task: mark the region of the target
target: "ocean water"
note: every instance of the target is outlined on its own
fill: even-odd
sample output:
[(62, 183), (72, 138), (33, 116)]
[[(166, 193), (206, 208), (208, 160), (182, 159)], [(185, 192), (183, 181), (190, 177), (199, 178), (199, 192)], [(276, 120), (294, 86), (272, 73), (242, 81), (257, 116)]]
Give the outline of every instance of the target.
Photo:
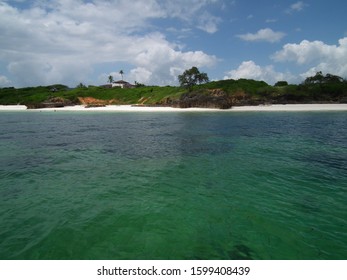
[(0, 112), (0, 259), (259, 259), (347, 259), (347, 112), (272, 112), (140, 113), (26, 112)]

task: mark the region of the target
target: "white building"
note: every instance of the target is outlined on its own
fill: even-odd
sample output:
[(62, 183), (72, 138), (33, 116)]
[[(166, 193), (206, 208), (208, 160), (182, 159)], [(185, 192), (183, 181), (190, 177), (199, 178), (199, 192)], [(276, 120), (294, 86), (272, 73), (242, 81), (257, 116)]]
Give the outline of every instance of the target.
[(123, 80), (118, 80), (120, 81), (116, 81), (112, 82), (112, 87), (130, 88), (134, 88), (135, 86)]

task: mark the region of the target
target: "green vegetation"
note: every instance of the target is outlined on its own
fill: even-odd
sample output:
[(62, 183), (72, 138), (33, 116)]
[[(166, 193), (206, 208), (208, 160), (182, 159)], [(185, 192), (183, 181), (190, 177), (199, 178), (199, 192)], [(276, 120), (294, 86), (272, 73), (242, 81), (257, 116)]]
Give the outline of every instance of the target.
[(31, 87), (21, 88), (17, 89), (13, 87), (0, 89), (0, 104), (5, 105), (10, 105), (23, 104), (25, 105), (30, 104), (34, 104), (42, 102), (52, 97), (57, 97), (64, 93), (68, 92), (68, 87), (63, 85), (52, 85), (50, 86), (45, 86)]
[(318, 72), (314, 75), (316, 76), (309, 77), (305, 79), (304, 84), (325, 84), (330, 83), (328, 84), (335, 83), (341, 83), (344, 81), (343, 78), (338, 76), (334, 75), (328, 73), (328, 74), (324, 76), (321, 71)]
[(78, 88), (70, 90), (60, 94), (60, 96), (69, 99), (81, 97), (83, 98), (90, 97), (101, 100), (108, 101), (112, 104), (146, 104), (150, 105), (159, 103), (167, 98), (178, 98), (184, 91), (183, 89), (176, 87), (172, 87), (168, 86), (164, 87), (154, 86), (141, 86), (133, 88), (119, 88), (121, 87), (108, 88), (92, 86), (87, 87), (89, 88)]
[(168, 86), (164, 87), (154, 86), (141, 86), (129, 89), (127, 88), (122, 89), (121, 87), (108, 88), (97, 86), (88, 86), (88, 87), (79, 85), (75, 88), (71, 89), (63, 85), (53, 85), (51, 86), (45, 86), (21, 88), (17, 89), (12, 87), (0, 89), (0, 104), (5, 105), (13, 105), (17, 104), (28, 105), (34, 105), (40, 103), (42, 103), (57, 97), (70, 101), (74, 104), (80, 104), (79, 98), (93, 98), (99, 100), (104, 101), (108, 104), (145, 104), (149, 105), (158, 104), (162, 101), (168, 98), (174, 99), (178, 99), (185, 90), (178, 87), (172, 87)]
[[(110, 88), (98, 86), (85, 86), (81, 83), (77, 87), (72, 89), (62, 85), (56, 85), (21, 88), (0, 88), (0, 104), (5, 105), (12, 105), (21, 104), (36, 108), (57, 102), (61, 105), (81, 104), (81, 100), (86, 99), (96, 100), (96, 105), (105, 104), (139, 104), (153, 106), (159, 105), (166, 106), (181, 106), (184, 98), (184, 106), (199, 106), (199, 96), (201, 96), (201, 103), (208, 104), (203, 106), (212, 106), (211, 103), (215, 102), (223, 102), (223, 108), (229, 104), (232, 106), (266, 104), (315, 103), (347, 103), (347, 81), (337, 76), (329, 74), (324, 76), (320, 71), (315, 76), (307, 78), (302, 84), (296, 85), (289, 85), (284, 81), (277, 82), (275, 86), (271, 86), (263, 81), (258, 81), (246, 79), (213, 81), (203, 84), (196, 84), (189, 87), (155, 86), (146, 86), (139, 84), (134, 88), (125, 88), (123, 89), (118, 87)], [(223, 97), (223, 101), (219, 100)]]
[(123, 81), (123, 79), (124, 71), (122, 70), (120, 70), (119, 73), (121, 76)]
[(111, 74), (108, 78), (108, 81), (111, 85), (113, 83), (114, 79), (112, 75)]
[(274, 86), (280, 87), (287, 86), (288, 86), (288, 82), (286, 81), (280, 81), (276, 82)]
[(201, 73), (198, 69), (197, 67), (192, 67), (191, 69), (185, 70), (183, 74), (178, 76), (178, 79), (180, 83), (181, 87), (185, 87), (191, 89), (191, 87), (196, 86), (194, 85), (205, 83), (209, 81), (209, 79), (206, 73)]

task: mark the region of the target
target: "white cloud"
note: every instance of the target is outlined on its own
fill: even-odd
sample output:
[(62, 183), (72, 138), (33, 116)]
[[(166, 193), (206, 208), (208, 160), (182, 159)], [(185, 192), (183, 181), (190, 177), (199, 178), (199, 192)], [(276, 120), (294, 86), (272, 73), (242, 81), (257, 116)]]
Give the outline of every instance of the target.
[(34, 60), (20, 61), (10, 62), (8, 66), (8, 71), (16, 77), (16, 81), (18, 84), (29, 85), (35, 85), (42, 84), (44, 85), (56, 83), (62, 83), (65, 81), (69, 81), (72, 86), (76, 85), (80, 82), (86, 82), (86, 78), (92, 71), (91, 65), (90, 63), (77, 60), (73, 63), (71, 62), (71, 58), (65, 60), (61, 58), (50, 59), (46, 59), (46, 57), (40, 58), (39, 56)]
[(347, 37), (338, 40), (338, 45), (328, 45), (321, 41), (312, 41), (312, 42), (305, 40), (298, 44), (285, 44), (281, 50), (275, 53), (272, 57), (274, 61), (281, 62), (291, 61), (303, 66), (307, 66), (309, 70), (301, 75), (305, 77), (317, 71), (321, 71), (345, 77), (347, 76)]
[(303, 9), (305, 5), (302, 1), (298, 1), (300, 2), (297, 2), (291, 5), (291, 9), (295, 11), (299, 11), (303, 10)]
[(152, 75), (152, 72), (142, 67), (138, 67), (136, 68), (131, 70), (130, 73), (130, 80), (140, 82), (138, 83), (148, 84), (150, 83)]
[(11, 84), (11, 81), (5, 76), (0, 75), (0, 87), (5, 87)]
[(219, 19), (216, 17), (209, 17), (209, 13), (204, 11), (207, 6), (216, 2), (215, 0), (188, 0), (181, 3), (154, 0), (144, 1), (138, 0), (130, 1), (126, 0), (110, 1), (103, 0), (93, 1), (72, 0), (44, 1), (36, 1), (32, 7), (22, 10), (14, 7), (4, 2), (0, 2), (0, 64), (7, 66), (8, 71), (14, 83), (20, 86), (56, 83), (66, 83), (73, 86), (80, 82), (93, 82), (91, 76), (99, 73), (93, 73), (96, 64), (99, 68), (103, 63), (114, 64), (117, 70), (117, 64), (127, 64), (128, 69), (132, 69), (128, 78), (134, 77), (139, 82), (147, 82), (153, 84), (171, 84), (175, 82), (171, 69), (185, 69), (194, 65), (198, 67), (212, 66), (217, 60), (215, 56), (209, 55), (201, 51), (184, 51), (181, 46), (169, 42), (163, 34), (154, 31), (150, 21), (165, 18), (178, 18), (186, 23), (189, 18), (193, 18), (195, 23), (199, 23), (198, 28), (210, 33), (216, 32)]
[(198, 28), (199, 29), (211, 34), (218, 31), (218, 26), (222, 19), (213, 15), (204, 8), (209, 5), (214, 4), (218, 2), (218, 0), (174, 0), (176, 1), (168, 0), (163, 1), (158, 1), (165, 12), (166, 17), (174, 18), (178, 18), (189, 24)]
[(294, 61), (299, 64), (305, 64), (313, 62), (319, 60), (323, 58), (329, 58), (336, 47), (337, 46), (330, 46), (325, 44), (321, 41), (315, 41), (311, 42), (307, 40), (303, 40), (300, 44), (288, 44), (284, 45), (282, 49), (274, 54), (273, 59), (276, 61)]
[(264, 22), (269, 23), (274, 23), (278, 21), (278, 19), (266, 19), (266, 21)]
[(287, 9), (287, 13), (298, 12), (302, 11), (307, 5), (307, 4), (302, 1), (297, 1), (299, 2), (294, 3)]
[(264, 28), (266, 29), (261, 29), (256, 33), (249, 33), (240, 35), (236, 35), (243, 40), (248, 41), (264, 41), (274, 43), (280, 41), (285, 35), (285, 33), (281, 32), (276, 32), (269, 28)]
[[(186, 69), (194, 66), (198, 67), (211, 66), (215, 64), (218, 59), (214, 56), (208, 55), (201, 51), (190, 51), (184, 52), (180, 50), (174, 45), (168, 42), (162, 34), (158, 33), (153, 33), (144, 37), (140, 37), (135, 40), (129, 46), (129, 54), (128, 61), (137, 66), (132, 72), (133, 75), (137, 74), (134, 79), (141, 83), (148, 83), (164, 85), (171, 84), (176, 80), (176, 76), (173, 76), (172, 68), (181, 69), (182, 73)], [(142, 77), (147, 79), (144, 81), (140, 79)]]
[(202, 30), (206, 32), (211, 34), (217, 32), (218, 30), (218, 25), (221, 21), (221, 19), (217, 17), (213, 16), (207, 12), (204, 12), (199, 18), (197, 27)]
[(188, 21), (190, 21), (198, 15), (200, 14), (204, 7), (208, 6), (208, 5), (217, 3), (219, 1), (217, 0), (174, 0), (176, 1), (168, 0), (162, 0), (158, 2), (169, 17), (179, 18)]
[(224, 79), (239, 79), (243, 78), (247, 79), (262, 80), (270, 84), (273, 84), (281, 80), (293, 81), (294, 77), (288, 73), (284, 73), (276, 72), (271, 64), (263, 67), (258, 65), (251, 60), (249, 61), (245, 61), (241, 63), (237, 69), (232, 70), (228, 72)]

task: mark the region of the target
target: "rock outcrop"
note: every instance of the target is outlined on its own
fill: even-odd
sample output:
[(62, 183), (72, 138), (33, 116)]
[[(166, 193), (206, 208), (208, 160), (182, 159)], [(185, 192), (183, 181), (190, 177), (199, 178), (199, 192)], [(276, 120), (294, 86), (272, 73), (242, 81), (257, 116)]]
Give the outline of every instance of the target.
[(57, 108), (62, 107), (75, 105), (75, 103), (70, 100), (59, 97), (53, 97), (43, 102), (37, 103), (24, 104), (26, 105), (28, 109), (32, 109), (49, 108)]
[(188, 108), (194, 107), (201, 108), (209, 108), (228, 109), (232, 107), (232, 102), (230, 98), (227, 93), (220, 89), (215, 89), (211, 90), (205, 90), (193, 91), (182, 94), (180, 98), (176, 101), (171, 104), (173, 107)]

